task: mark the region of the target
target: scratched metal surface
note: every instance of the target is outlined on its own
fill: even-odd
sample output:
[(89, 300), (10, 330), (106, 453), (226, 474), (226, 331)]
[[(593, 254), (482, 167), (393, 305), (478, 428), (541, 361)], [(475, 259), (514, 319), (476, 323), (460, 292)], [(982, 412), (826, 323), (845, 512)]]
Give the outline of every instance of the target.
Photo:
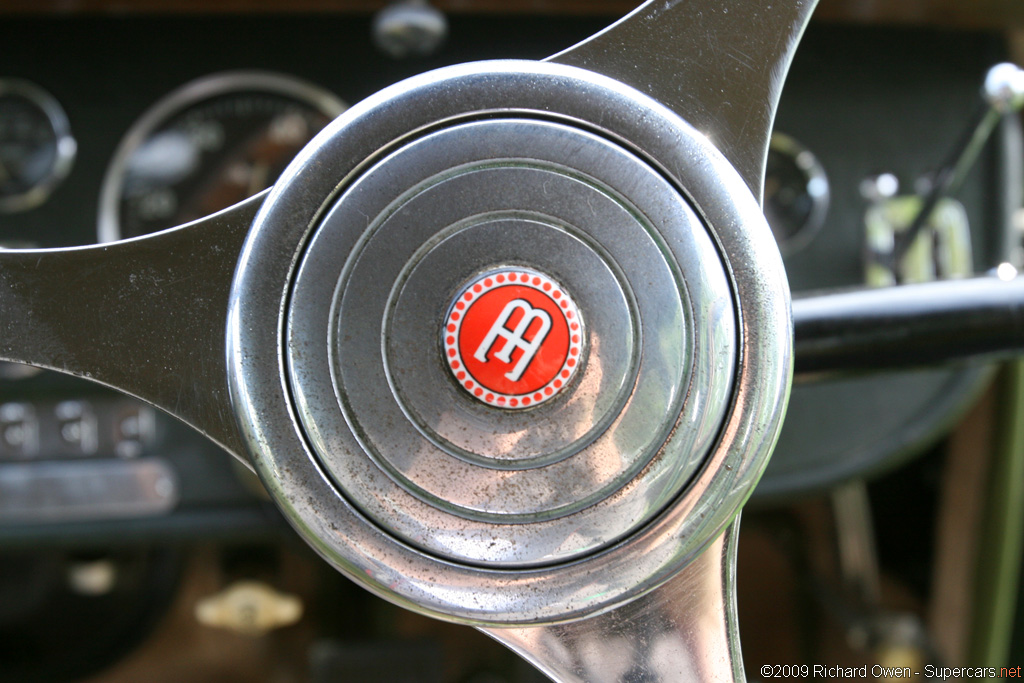
[(183, 420), (238, 457), (245, 454), (228, 400), (224, 342), (229, 290), (241, 245), (252, 218), (262, 201), (262, 195), (207, 219), (142, 239), (75, 249), (0, 251), (0, 359), (31, 364), (98, 382), (142, 399)]

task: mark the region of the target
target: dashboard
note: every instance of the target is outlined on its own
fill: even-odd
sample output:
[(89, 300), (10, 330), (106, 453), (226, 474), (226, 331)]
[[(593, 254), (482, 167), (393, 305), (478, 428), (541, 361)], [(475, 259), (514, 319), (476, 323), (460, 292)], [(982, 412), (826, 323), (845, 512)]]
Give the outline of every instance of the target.
[[(448, 63), (511, 56), (539, 59), (596, 31), (613, 18), (451, 16), (447, 41), (430, 57), (392, 59), (376, 46), (370, 16), (128, 16), (116, 17), (9, 17), (0, 27), (1, 39), (17, 72), (1, 82), (0, 113), (12, 121), (0, 133), (0, 157), (12, 175), (2, 190), (11, 207), (0, 213), (0, 232), (6, 246), (72, 246), (146, 234), (207, 215), (268, 187), (298, 149), (343, 108), (404, 77)], [(978, 106), (978, 82), (988, 67), (1006, 56), (998, 33), (813, 24), (793, 68), (780, 109), (769, 163), (766, 204), (795, 292), (862, 285), (868, 272), (865, 182), (880, 176), (903, 185), (903, 195), (941, 163)], [(775, 497), (801, 493), (880, 468), (933, 440), (983, 382), (984, 369), (967, 369), (796, 385), (782, 441), (758, 494)], [(0, 415), (12, 440), (0, 444), (9, 460), (66, 461), (73, 443), (27, 444), (19, 454), (17, 439), (61, 429), (104, 433), (104, 448), (85, 443), (75, 457), (98, 458), (121, 447), (164, 453), (170, 444), (192, 441), (185, 452), (208, 452), (210, 448), (177, 432), (178, 426), (142, 407), (138, 413), (155, 426), (126, 446), (118, 429), (122, 400), (94, 394), (94, 387), (45, 374), (3, 382), (7, 408)], [(1008, 131), (1000, 131), (957, 198), (965, 211), (953, 223), (962, 274), (985, 271), (1010, 257), (1009, 198), (1004, 197)], [(172, 495), (158, 503), (150, 482), (139, 505), (181, 512), (209, 496), (234, 504), (248, 495), (227, 459), (208, 453), (202, 465), (171, 468)], [(75, 403), (90, 416), (65, 420), (52, 411)], [(0, 516), (0, 537), (27, 533)], [(211, 489), (189, 482), (196, 466)], [(31, 169), (31, 154), (44, 158), (43, 170)], [(95, 513), (106, 521), (117, 514)]]
[[(334, 116), (388, 84), (442, 65), (480, 59), (545, 57), (595, 32), (617, 17), (578, 9), (576, 14), (448, 13), (445, 39), (425, 54), (395, 58), (382, 50), (370, 12), (234, 13), (11, 13), (0, 25), (0, 247), (65, 247), (138, 236), (207, 215), (268, 187), (298, 149)], [(1009, 46), (1000, 28), (871, 26), (836, 20), (823, 2), (823, 17), (809, 28), (784, 91), (768, 168), (766, 206), (795, 293), (887, 283), (872, 271), (872, 245), (901, 229), (897, 202), (940, 165), (979, 107), (978, 89), (987, 67), (1008, 57)], [(290, 533), (249, 472), (188, 428), (142, 404), (82, 380), (0, 366), (0, 547), (22, 559), (0, 571), (0, 597), (33, 569), (39, 549), (147, 548), (135, 561), (140, 577), (161, 564), (159, 544), (234, 539), (278, 539)], [(767, 505), (814, 493), (849, 479), (884, 472), (936, 442), (985, 386), (991, 374), (983, 365), (796, 383), (781, 441), (754, 498)], [(1012, 218), (1019, 202), (1021, 135), (1016, 121), (999, 127), (941, 224), (930, 228), (921, 279), (961, 276), (1019, 258)], [(0, 631), (26, 627), (14, 600), (0, 608)]]

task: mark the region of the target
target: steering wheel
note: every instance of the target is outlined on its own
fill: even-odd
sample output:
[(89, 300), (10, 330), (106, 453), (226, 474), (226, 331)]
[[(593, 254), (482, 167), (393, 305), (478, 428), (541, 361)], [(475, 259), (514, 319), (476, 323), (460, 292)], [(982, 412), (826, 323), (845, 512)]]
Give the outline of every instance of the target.
[(555, 680), (743, 680), (733, 594), (738, 513), (763, 471), (782, 422), (792, 374), (791, 304), (782, 262), (759, 205), (769, 136), (782, 83), (815, 0), (652, 0), (592, 38), (543, 62), (497, 61), (449, 67), (394, 85), (350, 109), (313, 140), (268, 192), (208, 218), (150, 236), (86, 248), (0, 252), (0, 357), (92, 379), (152, 403), (196, 428), (255, 470), (286, 517), (320, 555), (356, 582), (391, 601), (428, 615), (474, 626), (512, 648)]

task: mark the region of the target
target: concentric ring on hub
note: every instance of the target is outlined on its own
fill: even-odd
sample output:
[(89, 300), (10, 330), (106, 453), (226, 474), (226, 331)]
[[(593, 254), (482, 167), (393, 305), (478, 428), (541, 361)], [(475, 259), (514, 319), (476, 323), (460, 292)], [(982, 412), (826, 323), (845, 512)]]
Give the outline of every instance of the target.
[[(758, 478), (776, 437), (788, 389), (790, 336), (787, 291), (779, 257), (757, 204), (738, 175), (704, 137), (649, 98), (607, 78), (563, 65), (504, 61), (454, 67), (412, 79), (350, 109), (295, 160), (258, 215), (240, 261), (229, 316), (229, 364), (233, 402), (262, 479), (289, 519), (324, 556), (365, 587), (421, 612), (482, 625), (527, 624), (585, 616), (629, 600), (666, 580), (699, 553), (730, 521)], [(420, 181), (390, 183), (392, 202), (365, 216), (350, 243), (326, 251), (323, 235), (331, 218), (355, 210), (354, 191), (405, 173), (398, 164), (381, 174), (388, 159), (434, 137), (503, 121), (555, 128), (583, 145), (546, 145), (538, 156), (550, 162), (527, 170), (582, 187), (588, 183), (640, 223), (672, 273), (681, 310), (690, 316), (694, 359), (714, 347), (712, 370), (736, 376), (731, 384), (692, 380), (701, 361), (687, 363), (678, 414), (650, 462), (610, 495), (573, 513), (504, 523), (485, 517), (494, 511), (463, 517), (468, 508), (446, 507), (400, 482), (405, 473), (363, 450), (358, 425), (337, 398), (350, 390), (344, 374), (369, 359), (380, 368), (405, 355), (385, 329), (402, 330), (404, 292), (412, 293), (411, 253), (397, 260), (397, 273), (370, 268), (367, 277), (395, 283), (371, 308), (377, 340), (356, 326), (350, 339), (346, 322), (359, 319), (344, 312), (359, 299), (346, 286), (303, 305), (299, 280), (315, 271), (314, 261), (332, 261), (340, 272), (329, 287), (346, 280), (374, 246), (368, 227)], [(593, 237), (587, 211), (559, 217), (536, 202), (469, 212), (437, 222), (431, 229), (439, 242), (510, 219), (543, 234), (574, 239), (600, 259), (642, 321), (631, 334), (636, 348), (660, 350), (680, 333), (653, 335), (643, 316), (645, 278), (631, 275), (627, 248), (613, 249)], [(553, 414), (571, 404), (583, 375), (563, 395), (528, 411), (501, 411), (473, 400), (449, 378), (441, 357), (438, 323), (462, 282), (491, 267), (533, 265), (503, 253), (474, 261), (475, 269), (451, 273), (449, 289), (432, 304), (433, 369), (445, 379), (435, 393), (480, 419), (493, 412), (509, 421)], [(697, 465), (657, 507), (638, 503), (626, 513), (640, 513), (615, 536), (609, 535), (599, 511), (625, 499), (664, 461)], [(600, 149), (631, 157), (641, 172), (606, 178), (577, 170), (576, 152)], [(421, 435), (421, 449), (440, 451), (447, 460), (505, 474), (534, 474), (574, 461), (573, 455), (550, 465), (538, 460), (522, 471), (482, 467), (426, 438), (403, 409), (400, 420)], [(572, 289), (589, 327), (592, 319), (580, 285), (588, 280), (574, 268), (539, 262), (537, 267)], [(674, 451), (676, 440), (702, 428), (712, 430), (705, 453)], [(684, 230), (662, 209), (644, 208), (647, 193), (691, 213)], [(422, 181), (464, 168), (431, 154), (438, 167), (415, 164)], [(332, 437), (319, 440), (310, 409), (327, 411), (332, 404), (342, 420), (323, 420)], [(667, 406), (638, 401), (642, 363), (623, 403), (657, 413)], [(699, 336), (729, 319), (735, 336), (711, 346)], [(595, 515), (593, 524), (575, 527), (590, 538), (581, 545), (565, 523), (577, 514)], [(293, 381), (297, 371), (311, 377), (318, 366), (335, 373), (327, 385)], [(691, 233), (703, 235), (712, 254), (692, 249)], [(404, 386), (401, 371), (382, 372), (387, 385)], [(613, 419), (581, 453), (615, 430)], [(340, 485), (338, 472), (349, 469), (357, 483)], [(434, 526), (437, 514), (459, 521), (456, 526)], [(717, 293), (703, 300), (693, 293), (703, 286)], [(694, 412), (685, 411), (696, 404), (719, 409)], [(668, 466), (663, 477), (678, 476), (679, 467)], [(335, 389), (333, 378), (345, 380), (344, 391)], [(413, 251), (433, 249), (421, 239)], [(496, 137), (475, 135), (483, 146)], [(591, 371), (592, 346), (583, 373)], [(711, 281), (726, 282), (724, 295)], [(511, 158), (524, 158), (518, 143)]]
[[(553, 464), (592, 444), (618, 415), (636, 383), (641, 345), (637, 306), (624, 274), (611, 257), (583, 234), (555, 218), (521, 211), (487, 211), (481, 207), (482, 213), (451, 226), (412, 255), (403, 268), (392, 291), (385, 331), (385, 370), (397, 404), (422, 435), (448, 454), (493, 469), (521, 469)], [(595, 340), (601, 350), (601, 365), (590, 364), (588, 353), (571, 383), (549, 404), (533, 407), (528, 413), (490, 409), (465, 400), (464, 392), (447, 392), (452, 376), (437, 356), (444, 353), (443, 345), (423, 344), (423, 339), (435, 340), (446, 313), (444, 303), (464, 286), (461, 273), (473, 280), (502, 252), (488, 247), (512, 232), (516, 233), (515, 257), (554, 274), (563, 271), (571, 261), (576, 272), (588, 274), (565, 281), (582, 307), (600, 312), (585, 330), (589, 347)], [(485, 184), (492, 185), (487, 173), (482, 175)]]
[[(432, 132), (395, 150), (355, 180), (318, 225), (296, 277), (289, 318), (290, 382), (316, 454), (343, 492), (384, 528), (430, 552), (455, 561), (523, 567), (564, 562), (615, 543), (650, 520), (678, 494), (702, 464), (726, 411), (736, 334), (729, 285), (705, 226), (665, 180), (635, 155), (593, 134), (562, 124), (520, 118), (461, 123)], [(549, 274), (573, 294), (587, 323), (588, 353), (578, 379), (558, 397), (525, 413), (486, 406), (451, 381), (439, 332), (454, 293), (479, 274), (514, 261)], [(680, 264), (657, 233), (660, 228), (684, 241), (687, 263)], [(634, 186), (629, 201), (616, 189), (625, 177)], [(315, 403), (310, 396), (325, 396), (333, 387), (338, 400)], [(564, 149), (574, 149), (571, 168), (559, 161)], [(657, 230), (647, 216), (661, 219)]]

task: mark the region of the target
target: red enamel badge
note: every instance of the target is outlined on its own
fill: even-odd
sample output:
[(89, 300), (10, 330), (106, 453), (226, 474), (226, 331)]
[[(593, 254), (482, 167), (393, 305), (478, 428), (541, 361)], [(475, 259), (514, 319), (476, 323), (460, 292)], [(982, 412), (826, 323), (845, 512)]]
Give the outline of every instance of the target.
[(492, 406), (515, 409), (530, 407), (550, 399), (566, 386), (580, 365), (582, 353), (583, 327), (578, 309), (564, 288), (544, 274), (528, 268), (506, 268), (487, 272), (473, 279), (461, 290), (451, 306), (445, 323), (443, 345), (446, 361), (459, 384), (474, 397)]

